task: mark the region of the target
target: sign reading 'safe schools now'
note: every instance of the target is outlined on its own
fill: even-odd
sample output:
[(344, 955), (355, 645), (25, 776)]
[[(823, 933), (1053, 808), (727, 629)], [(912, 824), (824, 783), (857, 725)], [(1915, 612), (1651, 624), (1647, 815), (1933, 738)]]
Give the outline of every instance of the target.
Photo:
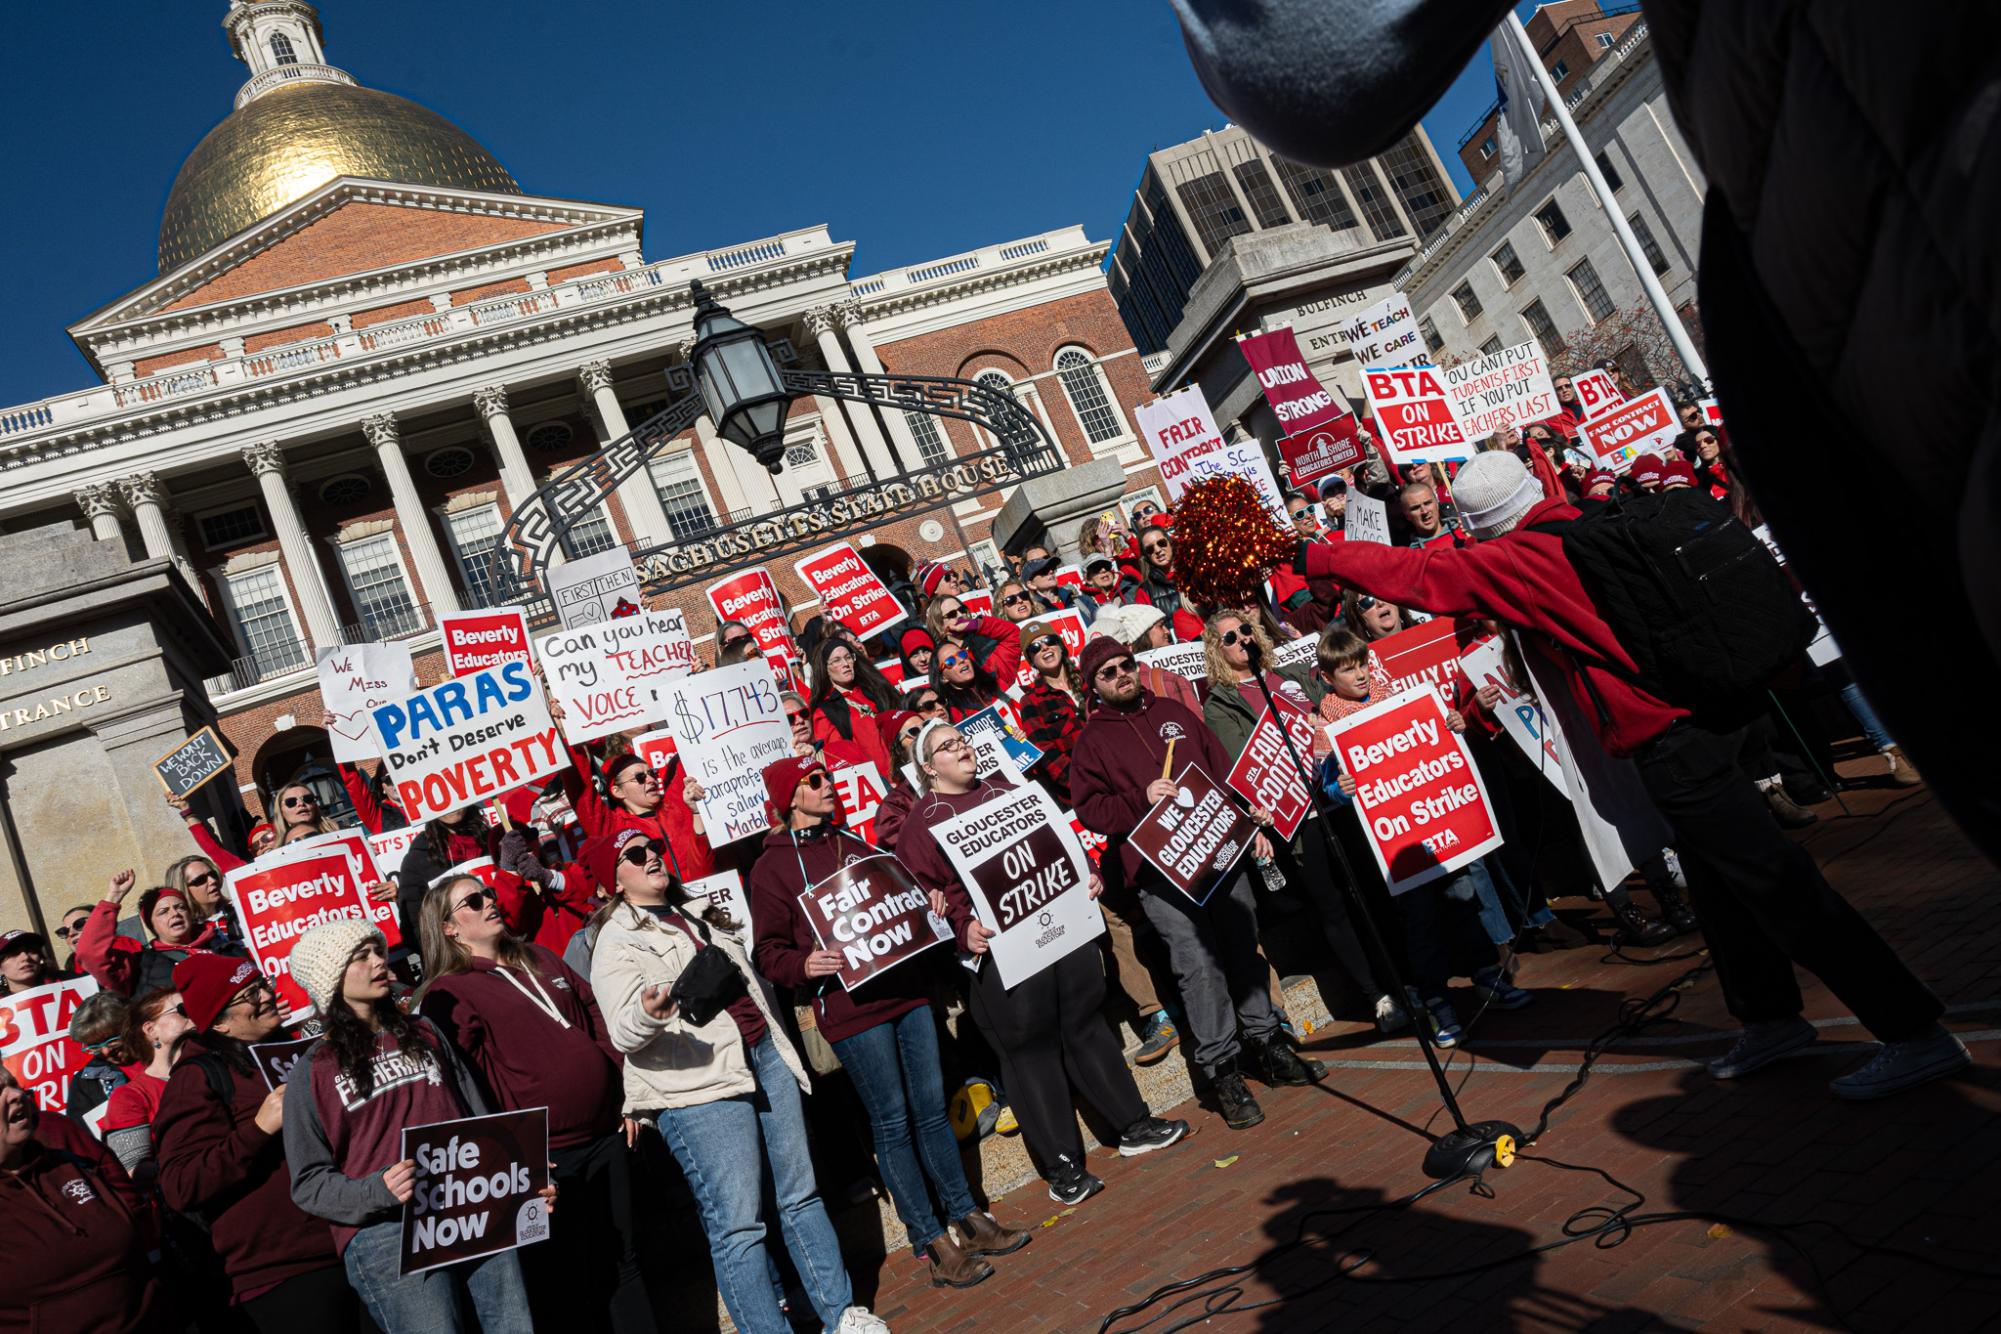
[(567, 767), (568, 760), (529, 663), (514, 661), (432, 686), (407, 698), (372, 710), (376, 733), (400, 806), (414, 824), (487, 800), (512, 788), (539, 783)]

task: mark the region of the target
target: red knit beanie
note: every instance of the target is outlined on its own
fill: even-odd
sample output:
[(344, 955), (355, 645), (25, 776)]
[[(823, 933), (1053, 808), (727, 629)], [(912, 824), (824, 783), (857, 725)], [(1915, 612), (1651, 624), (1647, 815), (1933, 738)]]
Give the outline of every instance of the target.
[(768, 796), (765, 805), (766, 813), (774, 825), (782, 824), (788, 819), (799, 784), (815, 770), (825, 771), (825, 765), (819, 758), (792, 756), (775, 762), (765, 767), (762, 772)]
[(262, 977), (256, 964), (248, 959), (205, 953), (192, 955), (176, 963), (172, 971), (172, 984), (181, 994), (184, 1013), (199, 1031), (207, 1031), (236, 994)]

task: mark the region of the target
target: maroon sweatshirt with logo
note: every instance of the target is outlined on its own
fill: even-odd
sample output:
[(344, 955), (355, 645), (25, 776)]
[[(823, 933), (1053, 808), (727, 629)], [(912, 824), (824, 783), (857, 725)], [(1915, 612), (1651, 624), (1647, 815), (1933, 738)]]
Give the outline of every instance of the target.
[(6, 1334), (60, 1331), (64, 1334), (138, 1334), (165, 1329), (139, 1207), (130, 1180), (109, 1150), (64, 1116), (41, 1112), (25, 1160), (12, 1170), (0, 1170), (0, 1218), (5, 1218), (6, 1278), (0, 1285), (0, 1330)]
[[(1161, 778), (1169, 740), (1174, 740), (1173, 768), (1176, 774), (1192, 762), (1219, 785), (1226, 779), (1232, 764), (1218, 739), (1199, 714), (1179, 703), (1142, 691), (1134, 707), (1123, 709), (1095, 701), (1074, 743), (1069, 779), (1075, 812), (1086, 828), (1107, 838), (1107, 853), (1116, 852), (1126, 887), (1138, 884), (1143, 874), (1159, 875), (1129, 843), (1127, 837), (1152, 805), (1144, 793), (1151, 783)], [(1100, 862), (1108, 880), (1113, 863)]]

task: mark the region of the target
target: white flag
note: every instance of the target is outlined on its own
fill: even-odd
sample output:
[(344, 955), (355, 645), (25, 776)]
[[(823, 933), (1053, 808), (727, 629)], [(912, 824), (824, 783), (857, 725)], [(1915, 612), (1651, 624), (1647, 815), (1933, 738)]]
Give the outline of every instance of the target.
[(1513, 188), (1545, 155), (1538, 110), (1544, 98), (1534, 68), (1529, 64), (1522, 46), (1505, 22), (1496, 29), (1491, 39), (1498, 99), (1497, 135), (1505, 188)]

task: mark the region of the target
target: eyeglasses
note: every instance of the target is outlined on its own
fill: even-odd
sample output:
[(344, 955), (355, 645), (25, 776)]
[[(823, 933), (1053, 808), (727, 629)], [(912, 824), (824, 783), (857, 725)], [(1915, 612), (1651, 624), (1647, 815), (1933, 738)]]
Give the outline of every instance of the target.
[(812, 791), (817, 791), (826, 786), (830, 781), (825, 771), (815, 770), (801, 780), (798, 786)]
[(1109, 662), (1100, 668), (1096, 674), (1096, 680), (1109, 681), (1136, 671), (1136, 660), (1130, 657), (1124, 657)]
[(489, 903), (495, 900), (495, 895), (485, 889), (469, 894), (452, 908), (454, 914), (460, 910), (469, 908), (477, 913), (483, 911)]
[(643, 842), (628, 843), (621, 851), (621, 859), (635, 866), (644, 868), (650, 857), (658, 856), (664, 859), (667, 849), (666, 844), (660, 840), (647, 840)]
[(1358, 596), (1356, 600), (1356, 606), (1359, 611), (1367, 611), (1373, 609), (1377, 604), (1378, 600), (1369, 596)]
[(1030, 642), (1029, 649), (1031, 654), (1038, 654), (1048, 648), (1060, 648), (1064, 645), (1060, 635), (1045, 635), (1036, 638)]
[(1025, 593), (1017, 591), (1004, 596), (1002, 600), (1004, 604), (1031, 603), (1032, 599)]
[(1254, 635), (1246, 629), (1239, 627), (1223, 632), (1219, 637), (1221, 644), (1226, 647), (1234, 647), (1240, 642), (1248, 643), (1254, 641)]
[(970, 751), (971, 746), (963, 737), (951, 736), (937, 743), (933, 750), (933, 755), (964, 752)]
[(290, 796), (283, 798), (282, 805), (287, 808), (310, 807), (317, 807), (319, 803), (314, 796), (308, 794), (301, 796)]
[(232, 997), (224, 1009), (232, 1009), (240, 1005), (248, 1005), (255, 1009), (259, 1006), (262, 997), (274, 994), (270, 984), (267, 980), (260, 978), (245, 987)]

